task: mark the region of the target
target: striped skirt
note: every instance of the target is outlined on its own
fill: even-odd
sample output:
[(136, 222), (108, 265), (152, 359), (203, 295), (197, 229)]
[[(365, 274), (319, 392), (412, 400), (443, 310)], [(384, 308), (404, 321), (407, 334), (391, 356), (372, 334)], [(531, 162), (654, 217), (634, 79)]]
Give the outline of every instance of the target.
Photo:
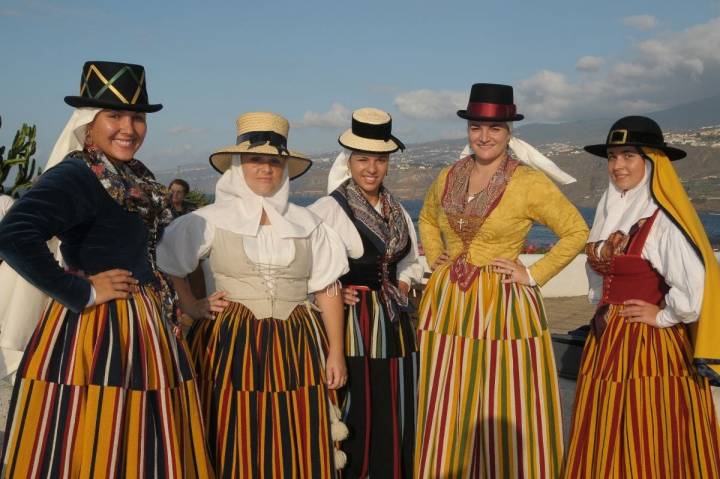
[(184, 341), (178, 341), (159, 312), (160, 299), (152, 287), (146, 286), (126, 300), (117, 300), (87, 309), (81, 314), (72, 313), (55, 301), (50, 302), (27, 348), (18, 372), (11, 402), (2, 457), (2, 477), (75, 478), (101, 478), (110, 477), (133, 478), (201, 478), (214, 477), (206, 446), (200, 407), (188, 352)]
[(559, 393), (554, 359), (541, 296), (537, 287), (501, 283), (501, 276), (484, 267), (470, 288), (464, 291), (450, 280), (450, 269), (446, 266), (435, 271), (427, 286), (420, 306), (418, 332), (420, 343), (420, 369), (418, 393), (418, 415), (415, 466), (416, 476), (424, 478), (556, 478), (560, 471), (563, 449)]
[(327, 341), (322, 323), (306, 304), (298, 306), (286, 320), (272, 319), (256, 319), (249, 309), (237, 302), (231, 302), (212, 324), (206, 335), (206, 358), (197, 362), (208, 369), (200, 375), (209, 381), (209, 404), (204, 407), (209, 411), (208, 432), (211, 453), (218, 477), (259, 479), (300, 478), (335, 478), (334, 447), (330, 433), (329, 403), (336, 401), (334, 392), (327, 389), (325, 379), (325, 353)]
[(376, 291), (358, 290), (360, 300), (355, 306), (346, 308), (345, 347), (349, 378), (347, 386), (341, 392), (343, 420), (350, 430), (350, 435), (341, 445), (348, 458), (348, 463), (343, 472), (343, 478), (385, 477), (397, 479), (413, 477), (413, 452), (415, 437), (417, 361), (418, 356), (414, 328), (407, 313), (401, 312), (397, 322), (390, 322)]
[(607, 326), (599, 341), (591, 334), (585, 346), (578, 379), (572, 427), (564, 473), (566, 478), (589, 477), (627, 478), (720, 478), (720, 444), (710, 388), (707, 380), (698, 376), (692, 364), (692, 350), (685, 325), (662, 329), (638, 323), (627, 323), (620, 315), (620, 306), (611, 306), (607, 314)]
[(203, 417), (205, 421), (205, 430), (207, 431), (213, 418), (211, 417), (209, 408), (211, 403), (212, 391), (214, 382), (211, 377), (209, 364), (211, 360), (209, 344), (215, 323), (214, 319), (202, 319), (194, 320), (190, 329), (187, 335), (187, 342), (189, 346), (191, 359), (192, 359), (195, 372), (196, 381)]

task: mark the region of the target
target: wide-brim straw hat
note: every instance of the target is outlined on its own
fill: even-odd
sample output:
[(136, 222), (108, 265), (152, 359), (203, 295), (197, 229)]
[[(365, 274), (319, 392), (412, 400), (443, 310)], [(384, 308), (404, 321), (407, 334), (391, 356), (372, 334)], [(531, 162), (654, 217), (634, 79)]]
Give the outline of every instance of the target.
[(391, 117), (387, 112), (374, 108), (361, 108), (353, 112), (352, 117), (352, 124), (351, 128), (345, 131), (338, 139), (339, 144), (351, 150), (368, 153), (375, 153), (379, 154), (392, 153), (399, 149), (404, 150), (405, 146), (399, 139), (392, 135), (392, 121)]
[(301, 153), (287, 149), (287, 141), (289, 129), (289, 122), (280, 115), (268, 112), (249, 112), (238, 117), (236, 121), (237, 129), (237, 137), (236, 144), (221, 149), (213, 153), (209, 158), (210, 163), (218, 172), (223, 173), (231, 166), (233, 156), (240, 154), (268, 154), (282, 157), (287, 159), (288, 176), (291, 180), (297, 178), (306, 172), (312, 166), (312, 161), (306, 156)]
[(655, 121), (647, 117), (641, 116), (628, 116), (620, 119), (613, 124), (607, 136), (605, 143), (585, 146), (584, 150), (596, 156), (607, 157), (607, 148), (612, 147), (632, 146), (635, 147), (648, 147), (658, 149), (664, 152), (672, 162), (684, 158), (687, 153), (683, 150), (667, 145), (664, 140), (664, 136), (660, 127)]

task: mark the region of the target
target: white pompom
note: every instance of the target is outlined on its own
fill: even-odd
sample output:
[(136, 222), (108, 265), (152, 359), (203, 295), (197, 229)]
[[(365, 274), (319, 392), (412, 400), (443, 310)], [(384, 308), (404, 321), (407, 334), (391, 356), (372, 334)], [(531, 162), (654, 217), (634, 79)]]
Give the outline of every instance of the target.
[(343, 422), (338, 421), (331, 424), (331, 437), (333, 441), (341, 441), (347, 438), (349, 434), (349, 431), (347, 427)]
[(335, 467), (336, 471), (344, 468), (347, 462), (347, 457), (345, 453), (341, 450), (337, 449), (334, 450)]

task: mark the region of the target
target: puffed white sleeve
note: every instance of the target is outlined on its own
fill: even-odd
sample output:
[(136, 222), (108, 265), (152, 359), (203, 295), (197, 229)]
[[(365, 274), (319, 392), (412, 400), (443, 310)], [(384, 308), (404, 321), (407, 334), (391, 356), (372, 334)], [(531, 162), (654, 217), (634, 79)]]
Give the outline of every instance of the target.
[(191, 212), (172, 221), (165, 230), (157, 249), (157, 260), (159, 269), (164, 272), (173, 276), (184, 277), (196, 269), (200, 260), (209, 254), (214, 236), (214, 226), (205, 218), (196, 212)]
[(670, 288), (665, 297), (666, 306), (658, 314), (656, 318), (659, 327), (668, 327), (681, 323), (691, 323), (698, 320), (702, 303), (705, 278), (705, 269), (703, 263), (679, 228), (661, 211), (643, 247), (642, 254), (663, 277)]
[(397, 268), (397, 279), (411, 286), (414, 282), (421, 285), (424, 273), (424, 270), (419, 261), (419, 254), (417, 237), (411, 217), (407, 212), (403, 206), (402, 210), (408, 227), (411, 244), (410, 250), (406, 256), (399, 261)]
[(308, 284), (308, 292), (313, 293), (323, 289), (337, 281), (340, 277), (349, 271), (349, 268), (344, 243), (337, 233), (331, 228), (321, 223), (313, 231), (310, 237), (313, 260), (311, 275)]
[(587, 297), (589, 302), (593, 304), (598, 304), (602, 298), (603, 290), (603, 278), (596, 271), (591, 268), (590, 264), (586, 262), (585, 267), (589, 285), (589, 288)]
[(331, 227), (340, 236), (345, 246), (347, 256), (351, 258), (359, 258), (363, 255), (364, 251), (361, 237), (355, 226), (344, 210), (334, 198), (330, 196), (326, 196), (319, 199), (309, 206), (307, 208), (322, 219), (323, 223)]

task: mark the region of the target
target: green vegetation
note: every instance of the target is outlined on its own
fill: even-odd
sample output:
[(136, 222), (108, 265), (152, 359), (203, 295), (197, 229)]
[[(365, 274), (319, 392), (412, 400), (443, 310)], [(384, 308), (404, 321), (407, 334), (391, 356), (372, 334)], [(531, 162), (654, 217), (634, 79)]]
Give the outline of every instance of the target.
[[(36, 169), (36, 160), (32, 158), (36, 151), (36, 126), (24, 124), (16, 133), (13, 142), (5, 157), (6, 146), (0, 147), (0, 194), (6, 194), (15, 198), (19, 197), (21, 193), (30, 187), (32, 180), (36, 173), (40, 175), (40, 169)], [(14, 166), (17, 170), (13, 181), (10, 186), (6, 186), (6, 182)]]
[(185, 200), (193, 204), (199, 208), (206, 205), (210, 203), (210, 200), (207, 195), (202, 192), (198, 190), (191, 190), (186, 196)]

